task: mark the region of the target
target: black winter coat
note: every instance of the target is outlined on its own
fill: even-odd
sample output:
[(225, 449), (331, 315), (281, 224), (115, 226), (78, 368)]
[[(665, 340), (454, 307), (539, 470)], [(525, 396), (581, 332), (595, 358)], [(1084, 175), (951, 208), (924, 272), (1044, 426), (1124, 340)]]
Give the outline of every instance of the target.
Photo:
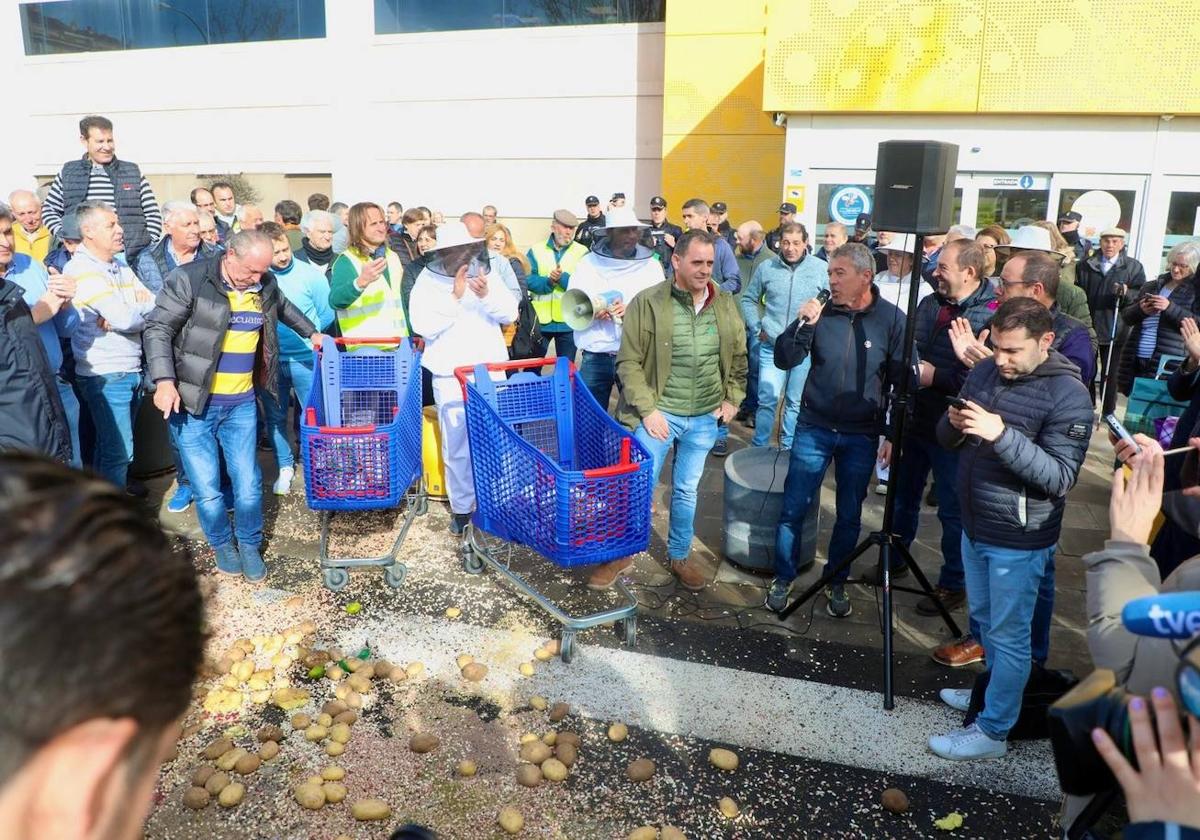
[(1076, 285), (1085, 291), (1100, 347), (1108, 347), (1113, 333), (1114, 322), (1118, 324), (1117, 343), (1124, 341), (1128, 329), (1121, 329), (1116, 320), (1118, 297), (1113, 290), (1121, 283), (1128, 287), (1127, 300), (1136, 295), (1146, 281), (1144, 269), (1140, 262), (1123, 252), (1105, 276), (1101, 271), (1101, 256), (1097, 251), (1086, 261), (1078, 264), (1076, 270)]
[[(146, 319), (143, 341), (149, 379), (154, 382), (175, 379), (184, 409), (193, 414), (201, 414), (207, 405), (231, 312), (226, 285), (220, 274), (221, 258), (179, 266), (168, 275), (156, 300), (156, 307)], [(267, 271), (260, 279), (264, 322), (256, 354), (254, 373), (255, 386), (277, 396), (278, 368), (278, 324), (282, 323), (306, 338), (318, 330), (280, 291), (273, 275)]]
[(18, 285), (0, 277), (0, 451), (18, 450), (40, 452), (65, 463), (70, 463), (73, 452), (65, 411), (59, 393), (55, 373), (51, 368), (29, 308)]
[[(935, 369), (932, 385), (918, 389), (914, 399), (913, 420), (909, 428), (913, 434), (924, 440), (934, 441), (937, 422), (945, 413), (949, 398), (957, 395), (968, 373), (968, 369), (958, 359), (950, 342), (948, 321), (938, 328), (938, 315), (946, 301), (935, 292), (922, 299), (915, 313), (914, 332), (916, 348), (920, 360), (931, 363)], [(992, 319), (995, 294), (990, 281), (984, 280), (978, 289), (956, 306), (955, 317), (966, 317), (976, 335)]]
[[(1191, 280), (1185, 280), (1174, 289), (1168, 299), (1169, 306), (1160, 313), (1155, 347), (1151, 359), (1156, 366), (1162, 356), (1188, 357), (1180, 326), (1183, 319), (1193, 316), (1193, 308), (1195, 301), (1195, 288)], [(1143, 323), (1148, 316), (1141, 310), (1140, 301), (1146, 296), (1158, 294), (1170, 276), (1165, 274), (1142, 286), (1136, 297), (1121, 310), (1121, 321), (1131, 329), (1122, 348), (1118, 372), (1118, 386), (1120, 393), (1128, 395), (1137, 372), (1137, 354)]]
[(1006, 429), (993, 444), (974, 436), (965, 436), (943, 416), (936, 429), (941, 446), (960, 449), (957, 484), (960, 491), (963, 532), (969, 539), (991, 545), (1022, 550), (1038, 550), (1054, 545), (1058, 540), (1068, 491), (1074, 486), (1090, 442), (1093, 417), (1092, 402), (1086, 387), (1081, 383), (1076, 366), (1053, 349), (1046, 360), (1030, 374), (1009, 381), (1001, 377), (993, 358), (977, 364), (965, 381), (960, 396), (1003, 418)]
[(840, 433), (878, 435), (883, 433), (889, 394), (904, 376), (903, 343), (905, 316), (895, 305), (879, 297), (878, 287), (872, 286), (872, 301), (864, 310), (854, 311), (829, 304), (815, 324), (801, 325), (795, 319), (775, 341), (774, 364), (778, 369), (791, 370), (811, 355), (812, 363), (804, 388), (798, 420)]

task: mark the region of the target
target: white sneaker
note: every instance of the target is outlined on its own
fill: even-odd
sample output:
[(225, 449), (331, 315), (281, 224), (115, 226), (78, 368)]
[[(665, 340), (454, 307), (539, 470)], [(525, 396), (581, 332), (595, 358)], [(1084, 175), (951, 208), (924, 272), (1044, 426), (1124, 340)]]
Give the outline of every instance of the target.
[(955, 730), (945, 735), (930, 737), (929, 747), (932, 752), (945, 759), (958, 761), (987, 759), (1003, 757), (1007, 750), (1006, 741), (998, 741), (991, 738), (978, 728), (976, 723), (968, 727)]
[(949, 688), (940, 690), (939, 695), (940, 699), (948, 706), (960, 712), (964, 712), (968, 711), (972, 694), (972, 689), (962, 689)]
[(273, 486), (273, 491), (275, 495), (284, 496), (289, 494), (292, 481), (294, 477), (294, 467), (285, 467), (280, 469), (278, 477)]

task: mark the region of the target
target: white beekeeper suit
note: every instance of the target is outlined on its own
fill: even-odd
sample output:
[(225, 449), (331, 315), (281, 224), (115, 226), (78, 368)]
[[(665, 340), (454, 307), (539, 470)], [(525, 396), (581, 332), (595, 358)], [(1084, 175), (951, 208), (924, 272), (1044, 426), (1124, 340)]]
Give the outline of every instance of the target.
[[(517, 317), (517, 301), (499, 277), (491, 276), (482, 297), (468, 286), (459, 298), (454, 295), (455, 275), (466, 266), (468, 273), (489, 273), (490, 261), (481, 239), (472, 238), (462, 223), (450, 223), (439, 228), (437, 246), (430, 252), (431, 258), (416, 280), (410, 299), (410, 317), (413, 331), (424, 337), (426, 345), (421, 364), (430, 371), (442, 435), (442, 449), (449, 500), (454, 519), (451, 530), (459, 534), (476, 506), (462, 389), (454, 374), (455, 367), (509, 361), (500, 325), (512, 323)], [(502, 372), (492, 376), (502, 380)]]
[[(605, 234), (590, 252), (579, 261), (571, 275), (570, 288), (596, 296), (614, 292), (618, 294), (623, 305), (627, 306), (638, 293), (665, 280), (663, 265), (654, 257), (653, 251), (634, 240), (630, 249), (623, 255), (614, 254), (612, 230), (631, 229), (640, 233), (649, 226), (637, 219), (632, 209), (618, 206), (606, 215)], [(615, 357), (621, 342), (621, 325), (611, 317), (598, 317), (586, 328), (574, 332), (576, 345), (581, 351), (581, 377), (602, 407), (607, 408), (615, 378)]]

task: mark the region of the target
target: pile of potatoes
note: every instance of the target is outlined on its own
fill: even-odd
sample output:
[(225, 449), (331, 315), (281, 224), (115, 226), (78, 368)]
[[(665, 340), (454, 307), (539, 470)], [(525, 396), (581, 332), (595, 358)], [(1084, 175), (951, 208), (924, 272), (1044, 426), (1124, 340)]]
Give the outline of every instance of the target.
[(248, 777), (258, 771), (262, 764), (277, 757), (280, 751), (280, 743), (286, 736), (280, 727), (266, 726), (258, 731), (257, 739), (259, 746), (257, 752), (236, 745), (231, 738), (223, 737), (211, 742), (201, 753), (202, 758), (213, 763), (200, 765), (193, 773), (190, 786), (183, 795), (183, 803), (187, 808), (198, 809), (206, 807), (215, 796), (222, 807), (231, 808), (241, 804), (245, 794), (245, 786), (242, 782), (234, 781), (235, 777)]
[(287, 671), (296, 662), (302, 659), (307, 653), (302, 645), (305, 639), (315, 633), (315, 623), (306, 621), (277, 634), (238, 639), (231, 646), (211, 668), (221, 680), (205, 694), (202, 704), (206, 711), (215, 714), (226, 714), (236, 712), (249, 704), (264, 705), (273, 700), (284, 708), (289, 703), (301, 705), (308, 700), (306, 694), (301, 698), (291, 686)]
[[(560, 731), (552, 730), (539, 737), (533, 733), (527, 733), (521, 736), (521, 743), (518, 754), (520, 762), (516, 772), (516, 780), (524, 787), (537, 787), (544, 781), (555, 783), (564, 781), (578, 758), (581, 740), (578, 734), (569, 730)], [(551, 705), (543, 698), (535, 696), (530, 701), (531, 707), (538, 710), (549, 709), (548, 719), (554, 723), (562, 722), (570, 713), (569, 704), (557, 703)]]

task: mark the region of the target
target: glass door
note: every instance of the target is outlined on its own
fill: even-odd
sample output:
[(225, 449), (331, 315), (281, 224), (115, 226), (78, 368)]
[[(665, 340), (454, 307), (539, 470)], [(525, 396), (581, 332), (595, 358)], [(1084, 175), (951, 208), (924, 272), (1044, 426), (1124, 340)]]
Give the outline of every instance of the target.
[(964, 190), (963, 206), (966, 223), (979, 228), (994, 224), (1000, 225), (1013, 235), (1018, 228), (1049, 217), (1050, 197), (1050, 177), (1045, 174), (1015, 173), (972, 173), (959, 176)]
[(1136, 253), (1140, 233), (1146, 184), (1146, 176), (1078, 174), (1059, 174), (1052, 176), (1050, 203), (1052, 214), (1046, 217), (1053, 222), (1069, 211), (1077, 212), (1083, 217), (1079, 229), (1080, 235), (1097, 245), (1101, 231), (1109, 227), (1119, 227), (1128, 233), (1129, 253)]
[[(799, 216), (812, 233), (810, 242), (817, 242), (813, 250), (819, 249), (826, 224), (837, 222), (844, 224), (852, 231), (857, 215), (864, 212), (874, 214), (874, 192), (875, 170), (811, 170), (804, 189), (797, 191), (790, 189), (788, 193), (794, 201), (796, 195), (816, 197), (815, 203), (810, 201), (805, 205), (797, 202)], [(954, 195), (954, 206), (951, 224), (957, 224), (964, 220), (965, 199), (961, 174), (956, 180)]]
[(1200, 176), (1155, 176), (1152, 180), (1145, 215), (1144, 233), (1136, 253), (1144, 266), (1149, 277), (1164, 272), (1166, 254), (1175, 245), (1187, 240), (1200, 240)]

